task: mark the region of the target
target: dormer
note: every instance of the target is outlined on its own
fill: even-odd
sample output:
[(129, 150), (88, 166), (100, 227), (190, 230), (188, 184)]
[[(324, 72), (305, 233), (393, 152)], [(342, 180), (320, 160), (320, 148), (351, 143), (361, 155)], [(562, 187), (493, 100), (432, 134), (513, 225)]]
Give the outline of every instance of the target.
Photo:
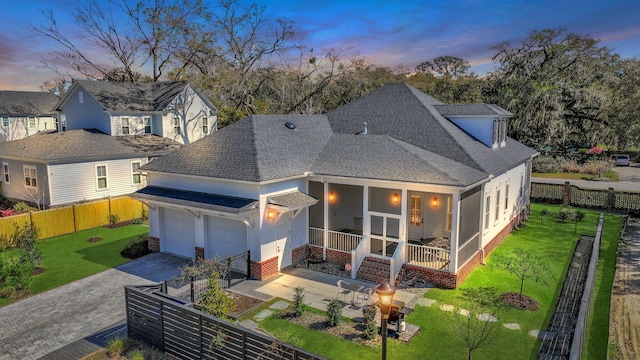
[(438, 112), (457, 126), (489, 147), (493, 149), (501, 148), (506, 146), (507, 128), (507, 121), (513, 114), (496, 105), (490, 104), (456, 104), (444, 105), (433, 105)]

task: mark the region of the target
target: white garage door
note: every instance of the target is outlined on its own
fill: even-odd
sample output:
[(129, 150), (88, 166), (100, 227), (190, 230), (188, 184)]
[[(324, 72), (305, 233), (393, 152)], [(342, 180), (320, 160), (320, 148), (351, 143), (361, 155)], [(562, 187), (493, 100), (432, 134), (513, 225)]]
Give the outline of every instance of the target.
[(239, 221), (232, 220), (211, 216), (206, 216), (206, 238), (207, 246), (205, 256), (211, 258), (216, 256), (223, 257), (236, 255), (241, 253), (247, 251), (247, 229), (245, 224)]
[(175, 209), (161, 208), (161, 217), (160, 219), (162, 232), (161, 237), (161, 251), (181, 255), (192, 258), (195, 256), (195, 218), (191, 213)]

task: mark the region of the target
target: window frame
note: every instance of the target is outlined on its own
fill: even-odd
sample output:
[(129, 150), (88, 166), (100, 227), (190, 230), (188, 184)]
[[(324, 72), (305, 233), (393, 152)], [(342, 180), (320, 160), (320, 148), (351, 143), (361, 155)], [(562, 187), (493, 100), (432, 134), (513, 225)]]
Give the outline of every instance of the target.
[(504, 212), (507, 212), (509, 207), (509, 183), (506, 183), (505, 186), (505, 197), (504, 208)]
[(2, 163), (3, 167), (3, 182), (7, 184), (10, 184), (10, 171), (8, 162), (4, 162)]
[(206, 116), (205, 115), (202, 119), (202, 130), (203, 134), (208, 134), (208, 117)]
[(28, 119), (28, 127), (30, 130), (35, 129), (37, 128), (36, 121), (36, 117), (32, 116), (29, 116)]
[(181, 135), (181, 131), (180, 120), (178, 116), (174, 116), (173, 119), (173, 125), (174, 135)]
[(5, 127), (9, 127), (9, 117), (7, 116), (3, 116), (2, 119), (2, 126)]
[[(144, 117), (142, 118), (143, 120), (144, 134), (152, 134), (152, 128), (151, 117)], [(147, 130), (148, 127), (148, 132)], [(148, 125), (147, 123), (148, 121)]]
[[(142, 174), (140, 170), (139, 169), (142, 165), (142, 161), (132, 161), (131, 164), (131, 175), (132, 185), (141, 185), (142, 183)], [(136, 176), (137, 174), (138, 182), (136, 182), (136, 181)], [(137, 163), (137, 167), (134, 168), (134, 167)]]
[[(108, 169), (107, 164), (96, 164), (95, 167), (96, 185), (96, 189), (99, 191), (109, 190), (108, 173)], [(104, 168), (104, 175), (101, 175), (99, 170), (100, 168)], [(101, 187), (100, 180), (104, 178), (104, 187)]]
[(491, 199), (491, 195), (486, 195), (485, 200), (485, 210), (484, 215), (485, 219), (484, 224), (484, 229), (485, 231), (489, 229), (490, 221), (490, 215), (491, 205), (490, 207)]
[[(130, 122), (129, 117), (122, 117), (121, 120), (121, 133), (124, 135), (128, 135), (131, 133), (130, 128)], [(126, 125), (125, 127), (125, 123), (126, 121)], [(126, 128), (126, 132), (125, 130)]]
[(495, 211), (494, 217), (494, 221), (496, 224), (499, 220), (500, 208), (501, 202), (500, 197), (501, 193), (501, 189), (498, 189), (496, 192)]
[(23, 174), (25, 187), (37, 190), (38, 188), (37, 173), (37, 169), (35, 166), (29, 165), (23, 165)]

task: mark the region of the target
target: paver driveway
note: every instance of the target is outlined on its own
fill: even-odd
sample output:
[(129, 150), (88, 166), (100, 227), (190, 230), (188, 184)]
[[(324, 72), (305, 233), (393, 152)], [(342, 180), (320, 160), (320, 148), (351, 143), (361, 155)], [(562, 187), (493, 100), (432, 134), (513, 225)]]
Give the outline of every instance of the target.
[(154, 253), (126, 264), (57, 288), (4, 307), (0, 308), (0, 360), (15, 359), (37, 359), (66, 345), (109, 327), (125, 321), (124, 286), (154, 283), (169, 279), (179, 274), (179, 268), (185, 265), (190, 260), (166, 254)]

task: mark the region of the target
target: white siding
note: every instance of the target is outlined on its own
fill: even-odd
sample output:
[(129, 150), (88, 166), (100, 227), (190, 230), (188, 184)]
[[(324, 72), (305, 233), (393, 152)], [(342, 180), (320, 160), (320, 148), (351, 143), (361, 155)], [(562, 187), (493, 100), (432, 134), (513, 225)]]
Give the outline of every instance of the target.
[[(102, 106), (80, 86), (70, 96), (62, 108), (60, 113), (66, 117), (67, 130), (88, 129), (95, 128), (112, 136), (110, 118), (104, 111)], [(79, 103), (79, 97), (78, 92), (83, 92), (83, 103)]]
[[(2, 182), (2, 193), (5, 197), (32, 202), (39, 202), (45, 205), (49, 205), (49, 195), (47, 181), (47, 167), (45, 164), (2, 159), (2, 162), (9, 166), (10, 183)], [(36, 167), (37, 177), (37, 189), (26, 187), (24, 177), (24, 166)], [(4, 182), (4, 172), (3, 175), (2, 173)]]
[[(131, 161), (137, 161), (146, 162), (146, 158), (132, 158), (126, 159), (55, 165), (49, 165), (49, 177), (51, 193), (51, 205), (58, 205), (71, 203), (86, 200), (97, 199), (112, 196), (125, 195), (133, 192), (144, 186), (144, 184), (137, 185), (132, 184), (131, 171)], [(107, 165), (107, 189), (98, 189), (96, 182), (96, 165)]]
[[(217, 117), (210, 112), (214, 109), (209, 108), (206, 104), (190, 87), (186, 87), (184, 91), (167, 107), (168, 113), (162, 119), (162, 136), (169, 138), (184, 144), (188, 144), (216, 131), (216, 127)], [(181, 134), (175, 134), (173, 120), (176, 116), (179, 119)], [(201, 120), (205, 115), (208, 119), (208, 129), (207, 133), (203, 133), (202, 122)]]
[(221, 194), (252, 199), (258, 199), (258, 186), (253, 184), (247, 184), (229, 181), (217, 181), (213, 179), (204, 178), (188, 177), (173, 174), (161, 173), (149, 173), (147, 179), (149, 185), (183, 190), (209, 193), (216, 194)]
[(0, 116), (0, 136), (9, 141), (23, 139), (40, 131), (51, 130), (55, 130), (56, 116), (35, 116), (35, 128), (30, 128), (29, 117), (27, 116), (7, 116), (8, 120), (8, 126), (4, 126), (3, 116)]

